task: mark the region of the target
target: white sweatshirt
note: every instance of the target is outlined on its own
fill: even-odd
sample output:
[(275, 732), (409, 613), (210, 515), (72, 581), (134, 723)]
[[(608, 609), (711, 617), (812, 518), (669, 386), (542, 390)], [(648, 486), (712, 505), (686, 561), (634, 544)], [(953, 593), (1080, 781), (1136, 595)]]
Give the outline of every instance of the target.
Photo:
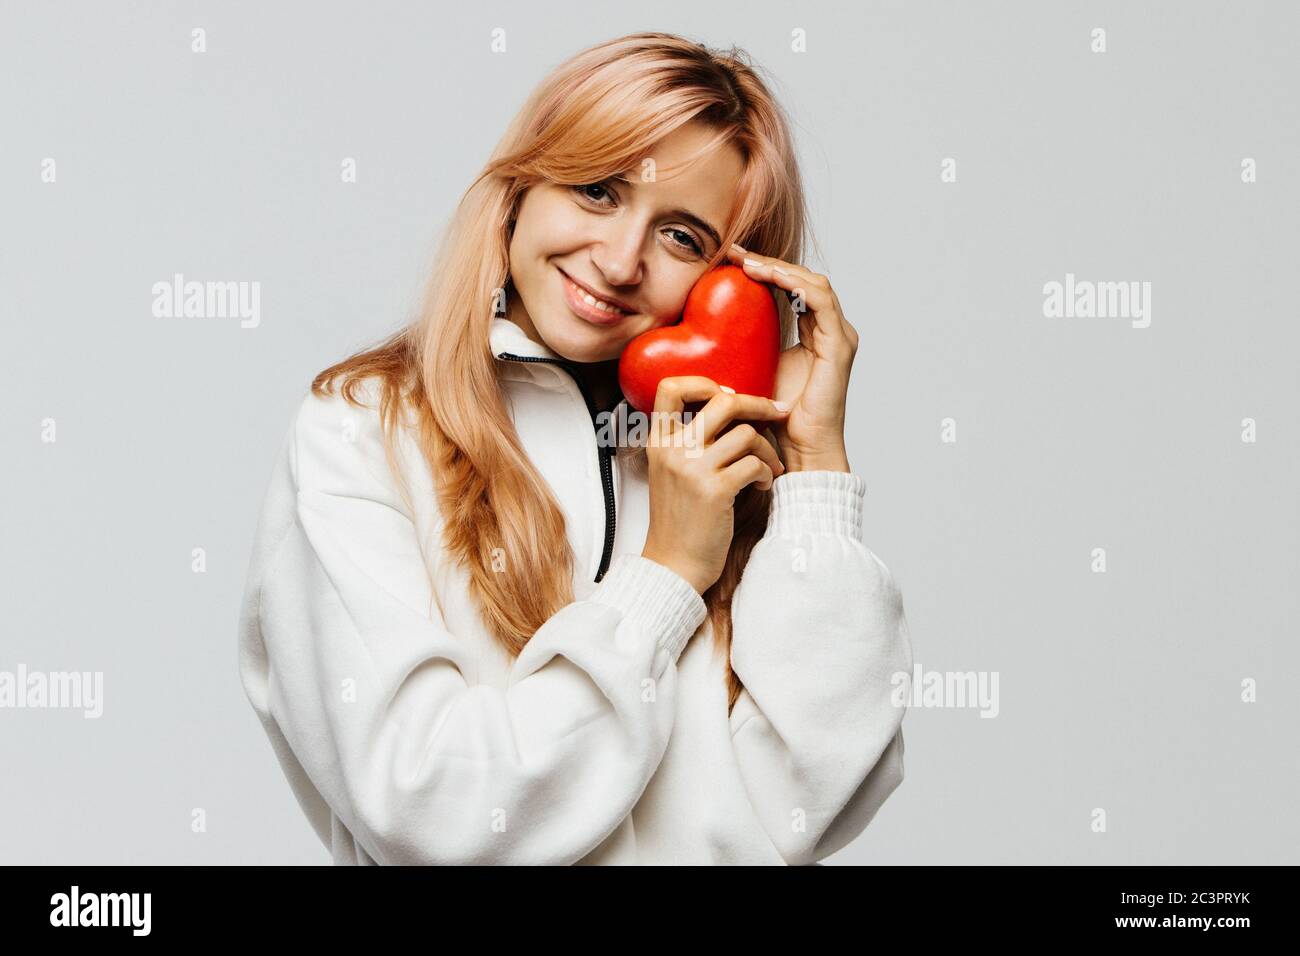
[[(775, 479), (768, 533), (753, 549), (734, 600), (731, 663), (746, 688), (728, 715), (724, 671), (700, 595), (678, 574), (640, 555), (648, 527), (648, 486), (642, 474), (598, 450), (590, 409), (573, 376), (554, 360), (560, 357), (500, 317), (492, 323), (491, 344), (498, 366), (521, 441), (561, 503), (576, 559), (575, 600), (549, 618), (513, 661), (486, 631), (470, 603), (464, 572), (442, 551), (431, 473), (404, 429), (397, 462), (410, 485), (414, 512), (403, 502), (385, 458), (373, 382), (367, 383), (368, 410), (307, 393), (288, 430), (258, 521), (240, 622), (240, 679), (304, 812), (337, 864), (811, 864), (842, 848), (860, 834), (903, 778), (902, 721), (910, 689), (911, 647), (899, 592), (887, 568), (863, 543), (864, 480), (853, 473), (790, 472)], [(445, 617), (433, 602), (421, 553), (428, 553)]]

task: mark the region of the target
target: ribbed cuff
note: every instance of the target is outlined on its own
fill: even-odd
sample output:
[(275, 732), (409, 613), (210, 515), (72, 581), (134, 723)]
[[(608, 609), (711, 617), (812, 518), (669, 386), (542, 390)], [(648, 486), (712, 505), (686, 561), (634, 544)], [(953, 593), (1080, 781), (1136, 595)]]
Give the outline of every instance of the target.
[(659, 652), (656, 656), (656, 667), (659, 671), (669, 663), (675, 663), (686, 643), (703, 621), (707, 612), (702, 596), (680, 575), (657, 562), (640, 555), (628, 553), (617, 557), (588, 598), (619, 609), (627, 619), (633, 620), (655, 637)]
[(796, 537), (801, 533), (820, 532), (844, 535), (860, 542), (864, 539), (863, 527), (865, 479), (855, 473), (824, 470), (786, 472), (775, 479), (772, 486), (773, 498), (766, 537)]

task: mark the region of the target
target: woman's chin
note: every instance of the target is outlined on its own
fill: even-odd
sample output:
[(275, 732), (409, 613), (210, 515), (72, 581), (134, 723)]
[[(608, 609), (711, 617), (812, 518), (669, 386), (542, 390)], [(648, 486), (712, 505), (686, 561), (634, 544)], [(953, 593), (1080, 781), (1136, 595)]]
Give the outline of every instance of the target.
[(617, 340), (611, 340), (605, 330), (574, 318), (566, 322), (563, 328), (549, 335), (544, 335), (548, 348), (570, 361), (585, 363), (592, 363), (606, 361), (617, 358), (621, 352), (624, 342)]

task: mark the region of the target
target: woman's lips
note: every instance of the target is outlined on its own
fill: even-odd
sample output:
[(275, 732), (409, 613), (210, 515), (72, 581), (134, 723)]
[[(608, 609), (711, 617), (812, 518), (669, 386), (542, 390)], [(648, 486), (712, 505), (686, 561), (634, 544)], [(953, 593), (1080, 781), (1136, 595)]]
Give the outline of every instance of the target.
[(576, 285), (561, 269), (560, 271), (566, 299), (571, 310), (579, 317), (594, 324), (605, 326), (615, 324), (630, 313), (620, 310), (616, 312), (611, 312), (590, 304), (584, 297), (587, 293)]

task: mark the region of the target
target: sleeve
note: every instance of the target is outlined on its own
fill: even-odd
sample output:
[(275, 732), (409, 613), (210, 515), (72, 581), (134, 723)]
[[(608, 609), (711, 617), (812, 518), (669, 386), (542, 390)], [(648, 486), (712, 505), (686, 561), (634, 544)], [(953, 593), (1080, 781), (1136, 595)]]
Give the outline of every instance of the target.
[(901, 597), (888, 569), (862, 542), (864, 480), (856, 474), (830, 471), (784, 473), (775, 480), (768, 530), (754, 547), (733, 600), (731, 665), (745, 686), (731, 714), (733, 747), (753, 809), (783, 858), (791, 865), (807, 865), (836, 852), (861, 833), (903, 778), (902, 722), (910, 689), (912, 653)]
[(677, 658), (707, 612), (701, 596), (680, 575), (639, 555), (620, 555), (589, 598), (565, 605), (541, 626), (514, 661), (505, 689), (475, 683), (472, 643), (448, 631), (432, 600), (416, 529), (384, 467), (377, 419), (349, 438), (339, 402), (308, 396), (287, 442), (295, 496), (292, 519), (265, 565), (254, 613), (261, 639), (262, 674), (245, 675), (245, 683), (276, 745), (292, 752), (280, 760), (305, 776), (362, 847), (380, 864), (570, 864), (590, 853), (631, 812), (664, 755), (673, 723)]

